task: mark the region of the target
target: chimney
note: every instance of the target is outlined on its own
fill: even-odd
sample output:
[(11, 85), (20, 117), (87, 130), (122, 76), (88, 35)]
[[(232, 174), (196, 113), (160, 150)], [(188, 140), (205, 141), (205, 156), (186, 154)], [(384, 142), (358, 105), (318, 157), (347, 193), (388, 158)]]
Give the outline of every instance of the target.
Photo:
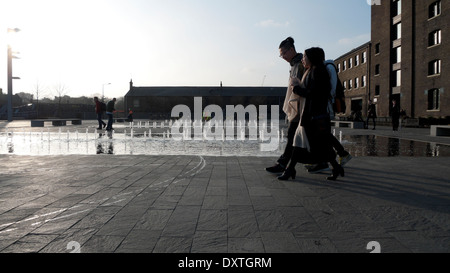
[(130, 92), (133, 88), (133, 82), (131, 78), (130, 83)]

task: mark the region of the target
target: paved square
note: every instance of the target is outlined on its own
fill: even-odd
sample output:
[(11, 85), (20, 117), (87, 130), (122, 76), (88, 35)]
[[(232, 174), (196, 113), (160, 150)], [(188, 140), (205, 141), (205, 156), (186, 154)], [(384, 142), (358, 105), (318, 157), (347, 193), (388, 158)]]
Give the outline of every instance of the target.
[[(342, 129), (344, 135), (364, 136), (370, 145), (380, 149), (375, 156), (367, 156), (357, 148), (351, 151), (355, 157), (345, 168), (346, 176), (335, 182), (326, 181), (325, 177), (331, 173), (309, 175), (301, 165), (297, 165), (297, 179), (279, 182), (275, 176), (263, 170), (275, 162), (278, 154), (274, 152), (274, 157), (224, 156), (160, 155), (70, 155), (22, 156), (6, 154), (0, 155), (0, 253), (19, 252), (67, 253), (74, 249), (86, 253), (268, 253), (368, 253), (368, 243), (377, 242), (384, 253), (401, 252), (450, 252), (450, 159), (447, 149), (440, 150), (440, 157), (425, 157), (420, 147), (427, 149), (436, 145), (417, 142), (410, 147), (413, 155), (391, 156), (385, 145), (409, 146), (409, 140), (450, 145), (450, 138), (430, 136), (429, 129), (404, 128), (395, 134), (388, 127), (375, 130)], [(18, 121), (11, 123), (0, 122), (0, 132), (29, 132), (29, 121)], [(95, 128), (95, 122), (85, 121), (82, 126), (66, 126), (71, 130), (83, 131)], [(49, 131), (58, 132), (58, 128), (48, 127)], [(401, 144), (392, 140), (402, 138)]]
[(271, 165), (277, 158), (233, 157), (172, 156), (48, 156), (42, 157), (1, 155), (0, 176), (0, 252), (70, 252), (67, 245), (73, 241), (79, 244), (83, 253), (101, 252), (188, 253), (241, 253), (368, 252), (367, 246), (372, 240), (380, 243), (382, 252), (450, 252), (450, 201), (449, 172), (450, 158), (394, 157), (390, 158), (360, 157), (353, 159), (346, 169), (346, 177), (336, 182), (325, 181), (326, 174), (310, 175), (299, 165), (297, 179), (284, 182), (278, 181), (275, 176), (265, 172), (264, 168)]

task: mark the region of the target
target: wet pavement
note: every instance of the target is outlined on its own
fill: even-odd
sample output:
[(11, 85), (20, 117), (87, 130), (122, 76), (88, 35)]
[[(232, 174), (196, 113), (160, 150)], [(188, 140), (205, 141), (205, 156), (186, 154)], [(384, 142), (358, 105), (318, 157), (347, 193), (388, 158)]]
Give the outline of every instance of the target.
[[(384, 253), (423, 253), (450, 252), (450, 157), (443, 152), (450, 139), (445, 137), (431, 137), (427, 129), (406, 128), (399, 132), (393, 132), (386, 126), (374, 131), (341, 129), (346, 141), (353, 142), (360, 140), (375, 147), (399, 147), (397, 155), (384, 148), (377, 149), (377, 156), (371, 156), (372, 151), (352, 151), (355, 157), (345, 168), (346, 176), (335, 182), (324, 180), (331, 173), (310, 174), (299, 164), (296, 179), (280, 182), (274, 175), (266, 173), (264, 168), (273, 165), (278, 155), (264, 157), (244, 156), (164, 155), (53, 155), (37, 156), (0, 154), (0, 253), (42, 252), (47, 253), (67, 253), (77, 249), (83, 253), (295, 253), (370, 253), (372, 241)], [(29, 122), (19, 121), (11, 124), (0, 122), (0, 132), (30, 130)], [(66, 126), (64, 130), (93, 128), (95, 123), (86, 122), (80, 126)], [(400, 151), (411, 145), (413, 140), (413, 155)], [(436, 157), (436, 145), (441, 147)], [(54, 133), (58, 128), (48, 128)]]

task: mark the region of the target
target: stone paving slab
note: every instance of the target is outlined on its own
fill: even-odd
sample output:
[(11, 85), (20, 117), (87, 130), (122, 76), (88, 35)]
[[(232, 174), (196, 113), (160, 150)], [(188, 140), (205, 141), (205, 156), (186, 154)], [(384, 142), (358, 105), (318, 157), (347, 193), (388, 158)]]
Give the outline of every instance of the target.
[(0, 253), (33, 252), (68, 253), (68, 242), (78, 242), (83, 253), (137, 253), (345, 253), (349, 252), (368, 253), (367, 244), (372, 241), (380, 242), (382, 252), (450, 252), (450, 161), (448, 157), (433, 158), (419, 157), (356, 157), (346, 167), (346, 177), (336, 182), (325, 181), (326, 174), (309, 175), (299, 164), (296, 180), (281, 182), (273, 175), (266, 173), (264, 168), (273, 164), (276, 158), (242, 157), (165, 156), (24, 156), (0, 155)]

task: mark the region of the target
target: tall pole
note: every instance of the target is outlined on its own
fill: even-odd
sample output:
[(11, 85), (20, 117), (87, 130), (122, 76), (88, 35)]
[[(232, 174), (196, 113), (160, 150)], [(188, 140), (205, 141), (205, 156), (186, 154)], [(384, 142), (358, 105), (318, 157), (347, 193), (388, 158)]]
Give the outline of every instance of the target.
[(8, 100), (7, 110), (8, 114), (8, 122), (12, 122), (13, 118), (12, 111), (12, 90), (13, 86), (12, 69), (12, 50), (10, 46), (8, 44), (8, 48), (7, 52), (8, 56), (8, 62), (7, 60), (8, 65), (7, 69), (8, 77), (7, 75), (8, 87), (8, 96), (7, 94)]
[(106, 83), (102, 85), (102, 102), (104, 102), (104, 97), (105, 99), (104, 94), (104, 89), (105, 85), (111, 85), (111, 83)]
[[(13, 80), (14, 79), (12, 75), (12, 65), (13, 53), (10, 45), (8, 43), (7, 52), (7, 69), (8, 95), (7, 93), (8, 101), (7, 107), (8, 117), (8, 122), (11, 122), (13, 118), (12, 108), (12, 104)], [(12, 32), (16, 32), (16, 33), (20, 31), (21, 30), (17, 28), (13, 29), (8, 28), (7, 31), (8, 33)]]

